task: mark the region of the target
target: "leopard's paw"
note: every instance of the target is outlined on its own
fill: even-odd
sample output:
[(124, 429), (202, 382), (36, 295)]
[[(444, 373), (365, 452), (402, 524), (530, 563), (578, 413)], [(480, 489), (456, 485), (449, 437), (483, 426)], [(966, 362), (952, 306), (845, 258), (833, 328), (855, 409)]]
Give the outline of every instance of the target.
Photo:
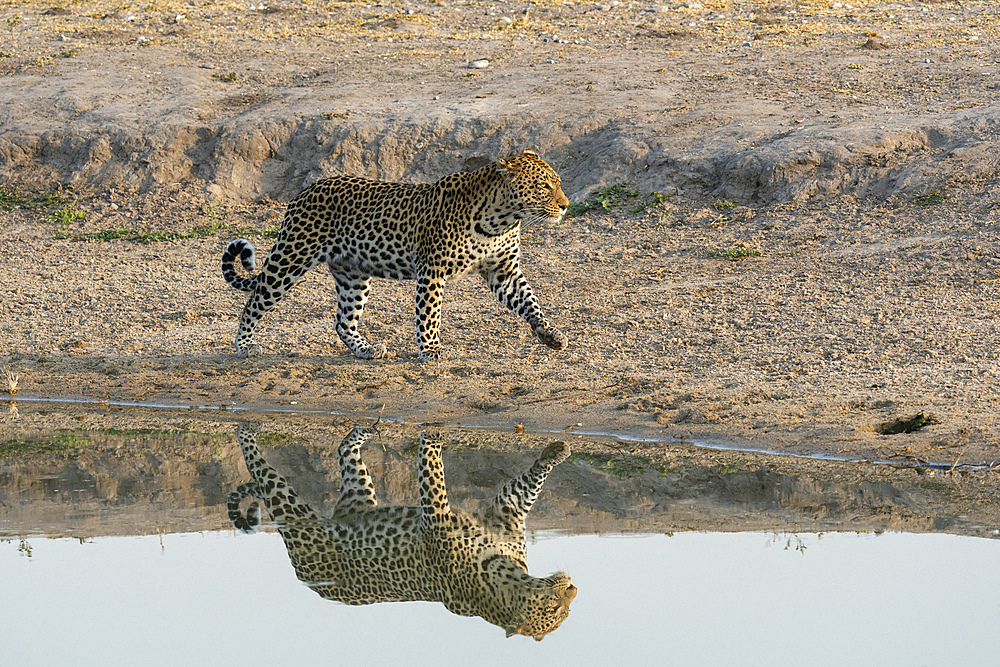
[(552, 328), (540, 329), (536, 330), (535, 334), (539, 340), (551, 349), (562, 350), (566, 348), (568, 343), (567, 337), (560, 331), (553, 327)]
[(449, 348), (438, 346), (428, 346), (421, 349), (418, 355), (418, 361), (423, 362), (438, 361), (442, 359), (453, 359), (457, 358), (456, 353)]
[(262, 356), (263, 354), (263, 349), (261, 345), (257, 343), (251, 338), (251, 339), (243, 341), (236, 340), (237, 358), (240, 359), (247, 359)]
[(381, 359), (387, 356), (388, 353), (387, 348), (384, 344), (378, 343), (379, 344), (361, 346), (356, 350), (352, 350), (355, 356), (361, 359)]

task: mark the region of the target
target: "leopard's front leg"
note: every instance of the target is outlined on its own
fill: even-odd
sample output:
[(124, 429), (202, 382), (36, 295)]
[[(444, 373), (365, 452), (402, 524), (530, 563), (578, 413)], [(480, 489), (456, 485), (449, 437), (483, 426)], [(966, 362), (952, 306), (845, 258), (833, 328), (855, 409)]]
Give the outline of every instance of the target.
[(555, 327), (551, 326), (544, 316), (540, 305), (530, 285), (521, 271), (518, 262), (514, 260), (489, 269), (483, 275), (488, 285), (502, 304), (530, 325), (536, 337), (550, 348), (557, 350), (565, 349), (568, 342), (567, 337)]
[(416, 281), (415, 321), (418, 350), (418, 359), (423, 362), (439, 359), (445, 352), (440, 342), (439, 336), (443, 291), (445, 281), (438, 272), (432, 271), (421, 272)]

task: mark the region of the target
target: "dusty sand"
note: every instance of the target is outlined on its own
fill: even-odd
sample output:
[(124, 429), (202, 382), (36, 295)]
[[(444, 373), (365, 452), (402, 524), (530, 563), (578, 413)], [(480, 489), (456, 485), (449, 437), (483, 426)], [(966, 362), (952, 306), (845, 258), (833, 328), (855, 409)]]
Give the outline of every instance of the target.
[[(997, 347), (1000, 106), (997, 102), (1000, 21), (992, 3), (702, 3), (701, 7), (604, 3), (269, 3), (261, 8), (203, 2), (152, 4), (0, 2), (0, 93), (1, 291), (0, 366), (19, 376), (18, 396), (336, 410), (421, 422), (490, 426), (501, 430), (618, 432), (669, 443), (694, 440), (801, 453), (990, 464), (1000, 460)], [(639, 195), (523, 234), (524, 268), (550, 318), (570, 336), (570, 348), (557, 354), (545, 348), (473, 278), (447, 287), (442, 337), (456, 357), (430, 365), (416, 362), (410, 285), (376, 280), (364, 324), (369, 338), (385, 342), (394, 356), (373, 363), (352, 358), (334, 333), (335, 288), (330, 276), (315, 270), (261, 326), (265, 357), (238, 362), (231, 346), (243, 297), (223, 283), (217, 261), (226, 242), (245, 233), (265, 253), (288, 196), (330, 172), (425, 182), (530, 145), (563, 174), (565, 191), (579, 203), (604, 186), (627, 182)], [(912, 434), (881, 435), (881, 424), (921, 413), (932, 422)], [(491, 60), (485, 70), (466, 67), (477, 57)]]

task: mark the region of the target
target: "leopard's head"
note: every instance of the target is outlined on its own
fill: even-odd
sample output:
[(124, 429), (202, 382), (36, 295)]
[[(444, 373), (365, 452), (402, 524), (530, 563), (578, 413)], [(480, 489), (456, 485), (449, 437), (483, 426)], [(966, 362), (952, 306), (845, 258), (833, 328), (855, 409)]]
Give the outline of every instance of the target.
[(527, 150), (522, 153), (500, 159), (492, 165), (509, 188), (507, 205), (509, 209), (517, 214), (522, 222), (544, 221), (556, 223), (560, 221), (568, 208), (569, 200), (562, 191), (560, 178), (554, 170), (533, 151)]
[(529, 594), (523, 618), (519, 624), (505, 628), (507, 638), (517, 634), (533, 637), (537, 641), (541, 641), (545, 636), (558, 628), (568, 615), (570, 604), (577, 594), (577, 589), (567, 574), (560, 572), (537, 581), (542, 584)]

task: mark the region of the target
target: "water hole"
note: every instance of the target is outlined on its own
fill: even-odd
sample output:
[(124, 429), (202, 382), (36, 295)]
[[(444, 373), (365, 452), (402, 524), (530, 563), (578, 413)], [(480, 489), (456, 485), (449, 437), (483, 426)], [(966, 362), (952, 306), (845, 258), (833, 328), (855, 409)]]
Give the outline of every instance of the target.
[[(450, 505), (475, 513), (483, 510), (502, 483), (527, 469), (547, 444), (563, 439), (576, 454), (554, 468), (526, 522), (527, 571), (536, 578), (565, 571), (577, 587), (568, 618), (539, 643), (521, 635), (506, 639), (504, 629), (481, 617), (452, 613), (439, 601), (391, 602), (354, 606), (316, 595), (323, 583), (299, 581), (277, 524), (265, 510), (260, 531), (249, 536), (231, 528), (226, 509), (228, 493), (250, 479), (235, 432), (239, 423), (254, 430), (262, 457), (319, 513), (330, 517), (337, 507), (340, 474), (336, 446), (358, 420), (346, 415), (257, 415), (22, 405), (21, 415), (0, 425), (0, 606), (6, 620), (0, 627), (5, 664), (292, 664), (374, 662), (393, 664), (536, 664), (573, 661), (583, 664), (766, 664), (796, 660), (816, 664), (991, 664), (991, 635), (1000, 616), (1000, 580), (991, 575), (1000, 554), (994, 474), (932, 474), (891, 467), (639, 443), (571, 434), (528, 434), (422, 427), (445, 443), (444, 472)], [(416, 506), (419, 426), (382, 424), (361, 450), (382, 506)]]

